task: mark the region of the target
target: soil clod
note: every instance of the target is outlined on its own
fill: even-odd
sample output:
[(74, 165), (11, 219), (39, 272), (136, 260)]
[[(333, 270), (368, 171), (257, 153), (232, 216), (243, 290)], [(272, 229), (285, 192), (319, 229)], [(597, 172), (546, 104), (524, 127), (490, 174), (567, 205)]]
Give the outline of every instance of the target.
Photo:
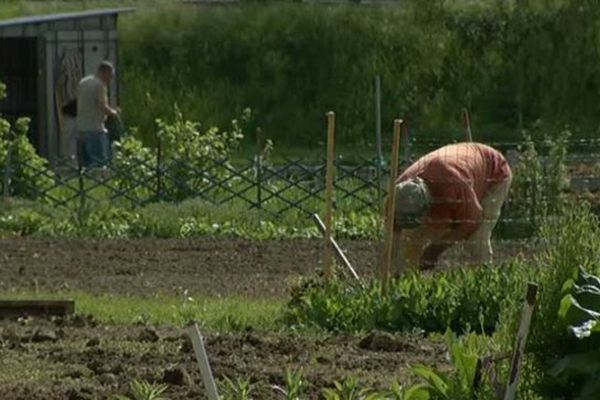
[(401, 352), (411, 348), (411, 346), (397, 337), (387, 332), (373, 331), (363, 338), (358, 344), (360, 348), (373, 351)]
[(183, 367), (179, 366), (171, 366), (164, 371), (163, 378), (163, 382), (167, 384), (179, 386), (192, 386), (192, 381), (188, 373)]
[(153, 327), (145, 327), (140, 333), (138, 337), (138, 340), (142, 342), (157, 342), (160, 340), (160, 336), (157, 330)]

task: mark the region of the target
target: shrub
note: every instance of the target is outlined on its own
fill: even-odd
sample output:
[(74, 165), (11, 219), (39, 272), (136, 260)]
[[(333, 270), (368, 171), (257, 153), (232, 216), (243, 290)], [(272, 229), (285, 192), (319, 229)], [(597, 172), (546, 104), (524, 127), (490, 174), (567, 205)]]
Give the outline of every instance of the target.
[[(203, 190), (206, 186), (210, 187), (216, 183), (231, 175), (231, 154), (243, 137), (242, 124), (250, 117), (250, 110), (245, 110), (240, 121), (234, 119), (231, 124), (231, 131), (221, 131), (215, 127), (211, 127), (202, 132), (200, 123), (186, 120), (176, 106), (175, 119), (169, 123), (161, 119), (157, 119), (158, 131), (157, 136), (161, 145), (162, 157), (162, 167), (165, 175), (166, 195), (168, 199), (179, 201)], [(223, 185), (229, 185), (225, 181)]]
[(511, 238), (528, 237), (539, 234), (540, 229), (549, 216), (555, 216), (560, 212), (563, 205), (568, 184), (566, 168), (567, 141), (570, 136), (570, 131), (564, 130), (555, 135), (546, 135), (543, 142), (535, 142), (531, 134), (525, 131), (523, 135), (523, 142), (519, 147), (519, 160), (513, 171), (513, 178), (509, 198), (510, 202), (505, 208), (504, 214), (500, 223), (500, 234)]
[(53, 186), (53, 173), (49, 167), (47, 160), (39, 156), (27, 136), (27, 132), (29, 128), (29, 118), (21, 118), (12, 126), (5, 120), (0, 117), (0, 170), (2, 174), (0, 179), (4, 179), (4, 175), (8, 167), (9, 187), (9, 192), (11, 195), (29, 199), (35, 199), (39, 197)]
[(151, 149), (143, 145), (141, 141), (135, 138), (135, 135), (131, 135), (124, 138), (119, 142), (115, 143), (115, 156), (113, 161), (114, 169), (117, 173), (114, 179), (114, 183), (117, 189), (130, 198), (137, 199), (152, 199), (158, 192), (159, 188), (157, 184), (157, 168), (156, 153)]

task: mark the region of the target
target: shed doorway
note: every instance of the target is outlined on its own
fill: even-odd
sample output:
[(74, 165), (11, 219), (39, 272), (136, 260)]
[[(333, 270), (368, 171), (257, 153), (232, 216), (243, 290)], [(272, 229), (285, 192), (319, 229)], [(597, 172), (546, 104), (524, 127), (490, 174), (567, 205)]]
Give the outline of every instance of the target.
[(38, 39), (29, 37), (0, 37), (0, 80), (6, 85), (7, 97), (0, 102), (0, 112), (10, 123), (14, 123), (19, 117), (29, 117), (31, 121), (28, 135), (31, 142), (39, 152), (43, 145), (39, 127), (38, 103), (39, 99), (38, 87), (38, 70), (39, 66), (38, 51)]

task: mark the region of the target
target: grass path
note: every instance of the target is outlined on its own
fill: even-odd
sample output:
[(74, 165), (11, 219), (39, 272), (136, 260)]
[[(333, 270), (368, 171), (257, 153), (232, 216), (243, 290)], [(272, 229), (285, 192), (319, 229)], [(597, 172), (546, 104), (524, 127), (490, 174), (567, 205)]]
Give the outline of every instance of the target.
[(163, 296), (143, 298), (139, 297), (107, 295), (93, 295), (83, 292), (65, 291), (67, 292), (32, 292), (0, 293), (0, 299), (69, 299), (75, 301), (76, 314), (91, 315), (100, 322), (115, 324), (146, 323), (150, 324), (182, 326), (193, 320), (197, 321), (206, 329), (213, 331), (238, 331), (250, 326), (256, 329), (275, 330), (282, 329), (284, 325), (281, 319), (283, 312), (284, 300), (237, 297), (220, 298), (208, 297), (199, 298), (190, 296), (178, 298)]

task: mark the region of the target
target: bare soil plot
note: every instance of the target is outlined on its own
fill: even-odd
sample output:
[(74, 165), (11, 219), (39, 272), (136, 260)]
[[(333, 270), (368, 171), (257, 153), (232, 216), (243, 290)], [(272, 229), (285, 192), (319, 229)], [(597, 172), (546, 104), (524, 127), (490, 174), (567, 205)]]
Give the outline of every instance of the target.
[[(90, 319), (76, 317), (72, 319), (0, 321), (0, 392), (4, 400), (30, 400), (99, 399), (126, 392), (131, 379), (140, 378), (169, 384), (168, 397), (173, 400), (204, 399), (191, 345), (182, 330), (174, 328), (156, 328), (134, 325), (99, 325)], [(408, 383), (415, 379), (406, 368), (408, 364), (423, 363), (430, 366), (446, 366), (443, 344), (412, 336), (371, 336), (368, 340), (350, 336), (312, 337), (250, 331), (245, 333), (209, 334), (206, 339), (207, 350), (216, 376), (245, 377), (257, 384), (254, 399), (274, 399), (275, 395), (268, 385), (282, 384), (286, 367), (294, 368), (303, 367), (306, 376), (311, 383), (308, 398), (317, 398), (320, 388), (330, 386), (333, 381), (352, 376), (359, 378), (363, 384), (383, 389), (393, 381)]]
[[(191, 293), (209, 296), (223, 296), (238, 295), (258, 297), (280, 297), (286, 295), (291, 281), (300, 276), (310, 274), (320, 263), (322, 241), (303, 239), (272, 241), (254, 241), (236, 238), (154, 239), (124, 240), (101, 240), (2, 238), (0, 242), (0, 293), (15, 290), (79, 290), (95, 294), (109, 293), (134, 295), (175, 294), (187, 289)], [(359, 273), (367, 277), (375, 272), (381, 256), (381, 244), (370, 241), (346, 241), (341, 244)], [(496, 260), (508, 259), (522, 253), (527, 256), (531, 248), (521, 242), (500, 242), (495, 244)], [(460, 252), (452, 251), (445, 258), (444, 265), (460, 263)]]

